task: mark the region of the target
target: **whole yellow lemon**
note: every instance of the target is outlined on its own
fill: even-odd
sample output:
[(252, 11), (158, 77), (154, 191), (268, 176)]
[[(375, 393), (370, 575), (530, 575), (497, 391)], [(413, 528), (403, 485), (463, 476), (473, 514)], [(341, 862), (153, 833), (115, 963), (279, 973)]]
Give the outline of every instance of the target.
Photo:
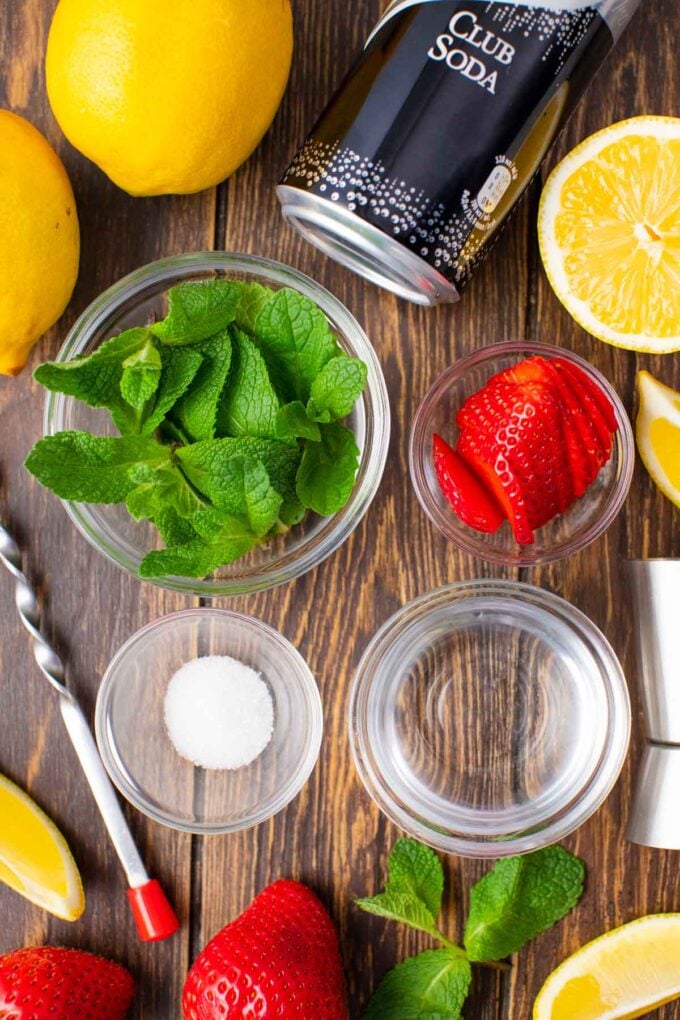
[(17, 375), (25, 365), (31, 348), (43, 333), (60, 317), (70, 298), (77, 278), (79, 259), (79, 229), (74, 196), (66, 171), (60, 159), (42, 134), (25, 119), (4, 109), (0, 111), (0, 374)]
[(193, 192), (216, 185), (244, 163), (270, 126), (284, 93), (290, 71), (293, 43), (291, 0), (59, 0), (50, 29), (46, 60), (47, 91), (55, 117), (71, 143), (101, 168), (118, 185), (135, 196)]

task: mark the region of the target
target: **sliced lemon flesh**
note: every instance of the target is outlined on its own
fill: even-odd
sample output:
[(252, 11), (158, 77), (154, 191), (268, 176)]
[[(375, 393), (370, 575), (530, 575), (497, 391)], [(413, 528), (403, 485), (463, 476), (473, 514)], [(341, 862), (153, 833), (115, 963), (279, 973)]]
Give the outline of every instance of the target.
[(570, 314), (592, 335), (617, 347), (654, 353), (665, 353), (680, 350), (680, 118), (645, 116), (620, 122), (588, 138), (559, 164), (546, 183), (539, 210), (539, 241), (543, 262), (553, 289)]
[(83, 914), (85, 901), (80, 874), (64, 837), (45, 813), (26, 793), (5, 777), (0, 774), (0, 880), (32, 902), (64, 920), (75, 921)]
[(581, 948), (550, 975), (534, 1004), (533, 1020), (631, 1020), (642, 1016), (680, 997), (680, 913), (644, 917), (604, 935)]
[(657, 486), (676, 506), (680, 507), (680, 393), (662, 384), (646, 371), (641, 371), (638, 376), (639, 411), (636, 426), (637, 446), (644, 465)]

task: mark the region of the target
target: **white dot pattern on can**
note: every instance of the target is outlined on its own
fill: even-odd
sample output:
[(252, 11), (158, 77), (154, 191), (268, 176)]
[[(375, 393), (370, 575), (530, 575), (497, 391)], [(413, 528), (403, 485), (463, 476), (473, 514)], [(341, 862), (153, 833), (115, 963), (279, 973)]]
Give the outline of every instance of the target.
[(383, 164), (377, 160), (365, 160), (360, 154), (336, 144), (321, 143), (313, 139), (307, 142), (290, 167), (285, 180), (318, 192), (333, 203), (340, 203), (350, 211), (375, 224), (426, 259), (436, 268), (462, 282), (469, 275), (486, 237), (470, 235), (473, 225), (463, 214), (451, 216), (443, 203), (431, 201), (423, 190), (410, 187), (406, 181), (389, 177)]

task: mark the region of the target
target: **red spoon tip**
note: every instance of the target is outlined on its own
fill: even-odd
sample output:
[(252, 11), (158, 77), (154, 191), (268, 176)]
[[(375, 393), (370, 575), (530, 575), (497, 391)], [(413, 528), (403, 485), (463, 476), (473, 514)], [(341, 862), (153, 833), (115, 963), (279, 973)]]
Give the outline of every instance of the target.
[(139, 936), (142, 941), (149, 942), (161, 941), (175, 934), (180, 927), (180, 923), (163, 890), (158, 881), (154, 879), (140, 887), (128, 890), (128, 897)]

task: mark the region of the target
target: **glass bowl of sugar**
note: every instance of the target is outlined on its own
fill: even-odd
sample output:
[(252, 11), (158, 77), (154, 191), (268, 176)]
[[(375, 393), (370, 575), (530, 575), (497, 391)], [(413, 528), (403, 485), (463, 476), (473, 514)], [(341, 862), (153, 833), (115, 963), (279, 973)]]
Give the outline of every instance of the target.
[(100, 754), (113, 782), (128, 801), (153, 820), (179, 830), (197, 834), (221, 834), (251, 828), (276, 814), (295, 798), (307, 781), (319, 755), (323, 727), (322, 708), (316, 681), (301, 655), (282, 635), (259, 620), (216, 608), (196, 608), (161, 618), (134, 634), (115, 655), (104, 676), (97, 701), (95, 727)]

